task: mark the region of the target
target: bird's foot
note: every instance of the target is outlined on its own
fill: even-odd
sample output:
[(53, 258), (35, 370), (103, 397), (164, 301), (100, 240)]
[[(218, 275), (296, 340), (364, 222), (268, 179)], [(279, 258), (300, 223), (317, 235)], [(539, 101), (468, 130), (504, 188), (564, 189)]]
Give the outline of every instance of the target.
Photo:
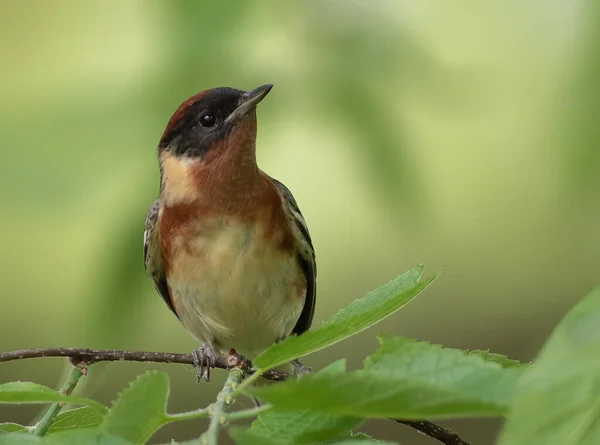
[(290, 361), (294, 368), (294, 374), (297, 378), (298, 379), (305, 375), (310, 374), (312, 374), (312, 369), (309, 367), (304, 365), (300, 362), (298, 360), (297, 360)]
[(199, 383), (201, 379), (203, 379), (208, 382), (210, 381), (210, 376), (211, 368), (214, 368), (218, 356), (216, 351), (214, 347), (209, 345), (204, 345), (194, 350), (193, 349), (192, 353), (194, 361), (193, 366), (198, 368), (196, 376)]

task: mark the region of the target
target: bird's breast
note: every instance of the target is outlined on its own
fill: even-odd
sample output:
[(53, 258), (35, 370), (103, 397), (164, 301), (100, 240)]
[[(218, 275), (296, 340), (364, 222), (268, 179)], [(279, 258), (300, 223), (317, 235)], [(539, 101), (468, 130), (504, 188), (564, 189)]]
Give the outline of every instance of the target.
[[(250, 356), (289, 334), (299, 317), (304, 301), (306, 282), (295, 255), (282, 241), (286, 236), (287, 226), (274, 224), (272, 220), (257, 218), (249, 219), (234, 215), (191, 217), (194, 213), (187, 210), (188, 218), (181, 218), (177, 224), (164, 224), (166, 230), (161, 232), (167, 279), (175, 309), (185, 327), (200, 341), (215, 344), (224, 349), (233, 348)], [(165, 220), (175, 217), (166, 210)]]

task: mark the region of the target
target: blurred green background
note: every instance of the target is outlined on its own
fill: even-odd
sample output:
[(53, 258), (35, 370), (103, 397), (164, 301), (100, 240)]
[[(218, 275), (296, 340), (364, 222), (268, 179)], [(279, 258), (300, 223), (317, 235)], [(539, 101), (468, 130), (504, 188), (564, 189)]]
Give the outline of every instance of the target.
[[(203, 89), (221, 85), (247, 89), (274, 82), (275, 88), (259, 108), (259, 165), (292, 189), (311, 228), (319, 266), (316, 324), (367, 291), (423, 261), (429, 272), (441, 267), (444, 275), (419, 299), (377, 327), (305, 361), (317, 370), (336, 358), (346, 357), (351, 368), (376, 349), (378, 332), (410, 336), (454, 347), (491, 349), (521, 360), (532, 359), (558, 319), (600, 279), (600, 157), (598, 116), (600, 111), (600, 8), (589, 1), (420, 2), (348, 0), (285, 2), (274, 1), (50, 2), (0, 2), (0, 162), (2, 307), (0, 311), (0, 350), (60, 346), (190, 352), (196, 345), (152, 288), (142, 265), (142, 235), (146, 210), (158, 194), (157, 142), (171, 114), (184, 99)], [(206, 406), (217, 393), (224, 374), (217, 372), (213, 383), (196, 385), (191, 366), (118, 363), (93, 365), (82, 392), (108, 404), (133, 377), (147, 369), (164, 369), (171, 377), (170, 411)], [(0, 364), (0, 382), (21, 379), (57, 386), (68, 368), (59, 358)], [(497, 420), (443, 421), (473, 444), (491, 444), (500, 424)], [(434, 443), (403, 426), (370, 421), (362, 430), (407, 444)], [(198, 436), (205, 425), (191, 422), (164, 429), (153, 440), (157, 442)], [(0, 421), (30, 422), (40, 414), (40, 406), (0, 407)]]

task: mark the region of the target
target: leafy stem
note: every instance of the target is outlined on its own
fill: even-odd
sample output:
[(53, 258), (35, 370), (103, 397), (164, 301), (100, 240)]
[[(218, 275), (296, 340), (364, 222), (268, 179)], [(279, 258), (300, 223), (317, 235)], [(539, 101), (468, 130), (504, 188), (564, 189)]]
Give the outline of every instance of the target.
[(218, 445), (218, 437), (219, 427), (227, 422), (227, 417), (225, 413), (228, 406), (232, 404), (234, 397), (233, 397), (236, 387), (240, 386), (244, 378), (244, 372), (238, 366), (230, 370), (226, 381), (222, 389), (217, 396), (217, 400), (209, 409), (211, 411), (211, 419), (208, 430), (200, 437), (202, 443), (208, 445)]
[(252, 374), (248, 377), (239, 385), (235, 388), (233, 395), (234, 398), (241, 394), (245, 389), (257, 380), (263, 375), (263, 371), (259, 369)]
[[(33, 435), (38, 436), (44, 436), (55, 418), (65, 404), (64, 402), (54, 402), (39, 422), (35, 426), (32, 432)], [(75, 388), (79, 380), (84, 374), (83, 368), (81, 364), (75, 364), (72, 368), (70, 373), (66, 381), (60, 390), (60, 393), (64, 395), (70, 395)]]

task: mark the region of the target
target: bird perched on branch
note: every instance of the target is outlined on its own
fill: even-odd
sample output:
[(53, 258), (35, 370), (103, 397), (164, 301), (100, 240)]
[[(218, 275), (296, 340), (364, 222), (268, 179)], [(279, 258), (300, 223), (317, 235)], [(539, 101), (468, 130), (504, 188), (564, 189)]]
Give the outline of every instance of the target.
[[(271, 91), (272, 85), (265, 85), (248, 92), (230, 88), (215, 88), (198, 93), (182, 103), (172, 116), (159, 142), (158, 151), (161, 177), (159, 198), (151, 207), (147, 216), (144, 238), (145, 267), (158, 292), (183, 325), (201, 345), (193, 352), (198, 369), (197, 378), (209, 381), (211, 368), (219, 353), (233, 349), (251, 359), (274, 343), (292, 334), (300, 334), (309, 329), (314, 315), (316, 266), (313, 245), (304, 219), (292, 194), (282, 183), (272, 178), (257, 167), (255, 150), (257, 127), (256, 106)], [(304, 367), (295, 360), (297, 370)]]

